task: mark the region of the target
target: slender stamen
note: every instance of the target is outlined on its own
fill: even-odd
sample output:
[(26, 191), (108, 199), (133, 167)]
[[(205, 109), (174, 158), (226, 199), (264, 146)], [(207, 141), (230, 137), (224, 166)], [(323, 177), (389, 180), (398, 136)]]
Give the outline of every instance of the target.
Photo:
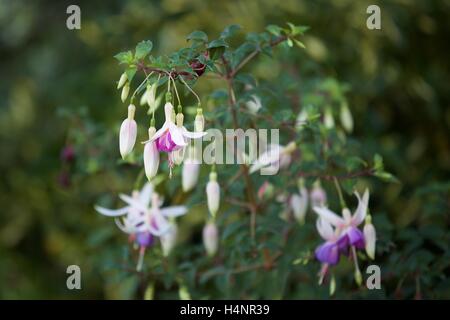
[(139, 273), (142, 270), (144, 259), (145, 252), (146, 248), (145, 246), (141, 246), (139, 250), (139, 256), (138, 260), (137, 269), (136, 269)]

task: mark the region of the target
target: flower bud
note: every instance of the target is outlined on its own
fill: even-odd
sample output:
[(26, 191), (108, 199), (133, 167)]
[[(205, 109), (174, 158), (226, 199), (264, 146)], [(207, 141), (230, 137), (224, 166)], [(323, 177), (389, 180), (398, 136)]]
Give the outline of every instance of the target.
[[(148, 179), (151, 180), (157, 173), (159, 165), (159, 153), (155, 141), (151, 141), (147, 142), (144, 148), (144, 152), (143, 156), (144, 160), (144, 165), (145, 173)], [(150, 127), (148, 131), (149, 133), (149, 138), (151, 139), (157, 130), (153, 127)]]
[(141, 96), (140, 101), (140, 105), (142, 106), (146, 104), (148, 99), (147, 94), (148, 96), (148, 90), (146, 90)]
[(203, 240), (204, 246), (208, 255), (211, 256), (215, 255), (217, 251), (218, 247), (218, 230), (216, 226), (213, 222), (208, 222), (205, 226), (203, 230)]
[(219, 208), (220, 200), (220, 187), (218, 183), (217, 182), (217, 173), (215, 172), (211, 172), (210, 175), (210, 179), (206, 186), (207, 200), (208, 208), (210, 212), (213, 217), (215, 216)]
[(289, 204), (294, 216), (296, 219), (300, 224), (304, 224), (306, 212), (307, 210), (308, 200), (308, 196), (306, 191), (306, 194), (301, 195), (295, 194), (292, 195), (290, 199)]
[(200, 170), (200, 164), (188, 159), (188, 160), (183, 163), (182, 174), (182, 188), (184, 192), (188, 192), (194, 188), (197, 184), (199, 176)]
[(137, 132), (137, 124), (135, 120), (134, 121), (135, 106), (131, 103), (128, 108), (128, 118), (123, 121), (120, 128), (119, 141), (119, 145), (120, 153), (123, 158), (131, 152), (134, 146), (136, 140)]
[(121, 96), (122, 103), (123, 101), (124, 103), (127, 98), (129, 93), (130, 87), (128, 83), (126, 83), (122, 89)]
[(121, 75), (121, 76), (118, 83), (117, 88), (118, 89), (119, 89), (125, 84), (127, 80), (127, 76), (125, 72)]
[(177, 238), (178, 229), (176, 224), (172, 223), (170, 228), (169, 231), (162, 235), (160, 238), (163, 254), (163, 256), (167, 257), (171, 252), (175, 246)]
[(204, 128), (204, 121), (205, 123), (204, 117), (202, 113), (202, 109), (200, 108), (197, 109), (197, 114), (194, 121), (194, 128), (195, 132), (203, 132)]
[(347, 103), (345, 103), (345, 102), (341, 104), (340, 115), (340, 120), (343, 127), (346, 131), (350, 133), (353, 129), (353, 118)]
[(359, 287), (360, 285), (361, 287), (362, 281), (362, 275), (359, 269), (357, 268), (355, 271), (354, 275), (355, 281)]
[(258, 199), (262, 200), (266, 200), (271, 199), (274, 193), (274, 186), (270, 183), (267, 181), (265, 181), (261, 186), (258, 191), (257, 196), (258, 194)]
[(170, 121), (172, 118), (172, 114), (174, 110), (172, 103), (168, 102), (166, 102), (164, 106), (165, 117), (166, 121)]
[(365, 247), (367, 255), (373, 260), (375, 258), (376, 242), (376, 231), (372, 223), (371, 222), (371, 216), (367, 214), (366, 218), (365, 223), (363, 230), (365, 243)]
[(156, 98), (156, 93), (157, 85), (155, 84), (151, 85), (147, 85), (146, 94), (146, 101), (150, 109), (151, 108), (155, 108)]
[(255, 114), (261, 109), (262, 105), (261, 100), (258, 96), (254, 95), (252, 95), (250, 99), (246, 102), (246, 106), (250, 113)]
[(325, 190), (321, 187), (320, 182), (321, 181), (319, 181), (314, 184), (313, 188), (310, 193), (310, 196), (312, 207), (318, 207), (325, 206), (327, 202), (327, 198)]
[(334, 128), (335, 124), (334, 118), (332, 112), (331, 107), (327, 107), (325, 110), (324, 115), (324, 124), (327, 129), (331, 129)]
[(179, 112), (178, 114), (177, 112), (176, 119), (176, 123), (178, 127), (182, 127), (183, 125), (184, 120), (184, 116), (183, 113)]

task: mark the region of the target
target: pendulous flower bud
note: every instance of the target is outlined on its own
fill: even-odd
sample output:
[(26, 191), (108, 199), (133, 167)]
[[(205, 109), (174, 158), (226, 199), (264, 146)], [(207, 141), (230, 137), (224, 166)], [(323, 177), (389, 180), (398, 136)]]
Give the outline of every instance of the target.
[[(145, 144), (143, 157), (144, 159), (144, 167), (146, 176), (150, 181), (157, 173), (160, 159), (159, 158), (159, 152), (156, 145), (156, 141), (150, 141)], [(156, 131), (156, 130), (153, 126), (148, 129), (149, 139), (152, 138)]]
[(314, 184), (313, 188), (310, 193), (310, 198), (312, 206), (313, 207), (318, 207), (325, 206), (327, 202), (327, 196), (325, 191), (321, 186), (320, 181), (318, 181)]
[(188, 159), (183, 163), (182, 174), (182, 186), (183, 192), (188, 192), (194, 188), (197, 184), (200, 172), (200, 164)]
[(169, 256), (171, 252), (175, 246), (177, 240), (178, 228), (176, 224), (172, 223), (170, 228), (169, 231), (162, 235), (160, 238), (162, 250), (165, 257)]
[(194, 121), (194, 128), (195, 132), (203, 132), (204, 128), (204, 122), (205, 122), (201, 107), (197, 109), (197, 114)]
[(121, 76), (118, 83), (117, 89), (118, 89), (122, 88), (127, 81), (128, 80), (127, 77), (126, 73), (124, 72)]
[(212, 216), (214, 217), (218, 211), (220, 202), (220, 187), (217, 181), (217, 173), (215, 172), (211, 172), (210, 174), (209, 181), (206, 186), (207, 200), (208, 208)]
[(349, 133), (353, 131), (353, 118), (347, 103), (346, 104), (345, 102), (341, 104), (340, 115), (340, 120), (343, 127)]
[(123, 159), (131, 152), (134, 146), (136, 140), (137, 132), (137, 124), (134, 118), (135, 110), (135, 106), (131, 103), (128, 108), (128, 118), (123, 121), (120, 128), (119, 143), (120, 153)]
[(209, 256), (213, 256), (217, 252), (218, 246), (218, 231), (217, 227), (214, 222), (210, 222), (205, 225), (205, 226), (203, 230), (203, 240), (204, 246), (206, 251)]
[(124, 102), (127, 98), (129, 93), (130, 87), (128, 83), (127, 83), (123, 86), (121, 94), (121, 101)]
[(371, 216), (367, 214), (366, 218), (365, 223), (363, 230), (364, 235), (365, 245), (366, 252), (369, 257), (372, 261), (375, 257), (376, 243), (376, 231), (372, 223), (371, 222)]
[(296, 219), (300, 224), (304, 224), (307, 210), (308, 202), (308, 194), (307, 189), (303, 187), (300, 194), (293, 194), (290, 199), (289, 204), (294, 216)]

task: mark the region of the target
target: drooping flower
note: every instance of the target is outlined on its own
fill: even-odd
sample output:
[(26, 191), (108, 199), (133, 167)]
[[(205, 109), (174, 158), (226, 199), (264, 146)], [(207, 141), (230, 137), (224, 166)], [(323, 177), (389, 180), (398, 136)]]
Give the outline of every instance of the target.
[(119, 147), (122, 158), (125, 158), (132, 150), (136, 141), (137, 133), (137, 124), (134, 119), (135, 109), (136, 109), (134, 105), (130, 104), (128, 108), (128, 117), (122, 123), (120, 128), (119, 141)]
[[(132, 196), (121, 194), (119, 196), (123, 201), (127, 203), (127, 206), (116, 210), (113, 210), (97, 206), (95, 208), (99, 213), (116, 218), (116, 225), (124, 232), (131, 235), (130, 236), (140, 248), (140, 255), (137, 269), (140, 270), (142, 266), (145, 249), (154, 243), (154, 237), (161, 237), (170, 231), (172, 225), (167, 219), (176, 217), (185, 214), (188, 210), (183, 206), (176, 206), (161, 208), (162, 202), (158, 194), (154, 191), (151, 183), (147, 183), (144, 187), (141, 192), (137, 191), (133, 191)], [(149, 206), (151, 200), (151, 208)]]
[[(159, 157), (159, 152), (156, 145), (155, 141), (149, 141), (145, 145), (143, 154), (145, 174), (149, 180), (153, 178), (157, 173), (159, 165), (160, 158)], [(152, 126), (148, 129), (149, 139), (151, 139), (157, 130)]]
[(216, 224), (213, 222), (209, 222), (204, 226), (203, 233), (203, 240), (204, 246), (208, 255), (211, 256), (215, 255), (217, 251), (218, 247), (218, 230)]
[(284, 146), (272, 144), (268, 146), (267, 150), (260, 155), (258, 159), (251, 165), (250, 170), (250, 174), (262, 169), (266, 171), (260, 171), (265, 174), (275, 174), (281, 168), (285, 168), (290, 165), (291, 159), (291, 154), (296, 148), (295, 142), (290, 142), (288, 145)]
[(376, 231), (371, 221), (371, 216), (367, 214), (365, 221), (365, 225), (363, 229), (364, 236), (365, 240), (365, 247), (367, 255), (372, 259), (376, 258), (375, 257), (376, 243)]
[(339, 239), (339, 234), (337, 230), (326, 220), (321, 217), (319, 217), (316, 223), (316, 227), (319, 234), (326, 242), (319, 246), (315, 251), (315, 255), (318, 260), (323, 263), (329, 265), (336, 265), (339, 261), (340, 253), (338, 241)]
[(207, 200), (208, 208), (212, 216), (214, 217), (218, 211), (220, 202), (220, 187), (217, 181), (217, 173), (214, 171), (210, 173), (209, 180), (206, 187)]
[(153, 136), (149, 141), (156, 141), (156, 146), (159, 151), (168, 153), (169, 159), (169, 167), (172, 168), (174, 163), (173, 152), (181, 149), (187, 146), (187, 139), (197, 139), (203, 137), (207, 132), (191, 132), (186, 129), (182, 124), (180, 125), (175, 124), (174, 119), (175, 118), (173, 105), (169, 102), (166, 102), (165, 107), (165, 117), (166, 119), (163, 125)]
[(360, 196), (358, 192), (355, 192), (359, 202), (356, 210), (352, 216), (349, 208), (344, 208), (342, 211), (342, 218), (327, 208), (325, 207), (313, 207), (314, 211), (322, 218), (332, 224), (338, 231), (340, 235), (340, 249), (343, 250), (349, 246), (353, 246), (356, 248), (361, 249), (365, 247), (365, 243), (364, 234), (357, 227), (363, 222), (367, 212), (369, 196), (368, 190), (366, 190), (362, 198)]

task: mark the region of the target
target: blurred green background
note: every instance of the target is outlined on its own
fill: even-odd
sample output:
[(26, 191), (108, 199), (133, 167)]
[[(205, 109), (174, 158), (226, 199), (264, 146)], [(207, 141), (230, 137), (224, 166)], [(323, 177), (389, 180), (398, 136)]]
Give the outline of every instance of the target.
[[(286, 21), (311, 26), (304, 39), (306, 52), (296, 51), (289, 59), (297, 63), (299, 76), (311, 64), (318, 66), (323, 77), (331, 76), (352, 86), (348, 97), (355, 121), (355, 135), (365, 148), (360, 153), (368, 155), (377, 152), (384, 156), (386, 168), (400, 179), (400, 184), (379, 184), (373, 192), (373, 211), (384, 213), (378, 222), (385, 239), (380, 239), (393, 248), (390, 254), (382, 255), (384, 298), (450, 298), (449, 208), (450, 204), (450, 155), (449, 136), (450, 120), (449, 69), (450, 3), (446, 1), (365, 1), (333, 0), (329, 1), (263, 0), (220, 1), (180, 0), (148, 1), (16, 1), (0, 0), (0, 200), (1, 206), (0, 231), (0, 298), (134, 298), (135, 279), (116, 274), (107, 266), (123, 256), (121, 251), (107, 244), (113, 239), (118, 243), (124, 240), (111, 223), (94, 212), (93, 207), (101, 195), (110, 192), (110, 203), (117, 192), (128, 192), (138, 171), (124, 166), (117, 168), (118, 153), (116, 139), (119, 124), (125, 113), (114, 85), (122, 71), (112, 55), (133, 46), (143, 39), (152, 39), (157, 53), (164, 54), (186, 45), (185, 36), (195, 29), (215, 36), (228, 24), (240, 24), (245, 32), (260, 32), (269, 24), (284, 25)], [(83, 289), (78, 292), (66, 290), (66, 267), (72, 264), (81, 265)], [(382, 29), (371, 31), (366, 28), (366, 8), (370, 3), (381, 6)], [(81, 7), (81, 30), (66, 29), (66, 6), (76, 3)], [(61, 159), (62, 150), (69, 145), (74, 145), (74, 159)], [(267, 59), (252, 65), (256, 74), (268, 64)], [(204, 95), (209, 93), (208, 83), (200, 83), (198, 91)], [(309, 297), (306, 293), (289, 295), (284, 298)], [(277, 70), (277, 63), (272, 61), (271, 70)]]

